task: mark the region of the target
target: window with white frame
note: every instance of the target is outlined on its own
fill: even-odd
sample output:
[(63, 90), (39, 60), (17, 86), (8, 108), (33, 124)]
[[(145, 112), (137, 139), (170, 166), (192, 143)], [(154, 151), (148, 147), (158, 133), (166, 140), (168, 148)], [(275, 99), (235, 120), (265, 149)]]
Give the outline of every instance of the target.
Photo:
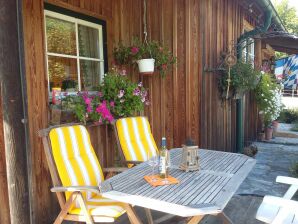
[(254, 49), (254, 39), (250, 38), (247, 38), (244, 42), (243, 40), (242, 47), (242, 58), (244, 62), (252, 64), (254, 67), (254, 60), (255, 56)]
[(62, 91), (70, 92), (79, 91), (89, 91), (94, 89), (100, 82), (104, 74), (104, 61), (103, 38), (103, 29), (102, 25), (83, 20), (77, 18), (51, 11), (45, 10), (45, 25), (46, 47), (47, 68), (48, 74), (48, 84), (50, 93), (54, 89), (59, 89)]

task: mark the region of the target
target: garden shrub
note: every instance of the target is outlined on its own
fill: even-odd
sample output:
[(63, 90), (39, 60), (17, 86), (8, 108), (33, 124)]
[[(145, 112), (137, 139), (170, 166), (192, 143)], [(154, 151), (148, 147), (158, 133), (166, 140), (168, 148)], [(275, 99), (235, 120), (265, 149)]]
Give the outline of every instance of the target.
[(280, 115), (278, 119), (281, 123), (286, 123), (290, 124), (291, 123), (298, 122), (298, 109), (286, 109), (282, 110)]

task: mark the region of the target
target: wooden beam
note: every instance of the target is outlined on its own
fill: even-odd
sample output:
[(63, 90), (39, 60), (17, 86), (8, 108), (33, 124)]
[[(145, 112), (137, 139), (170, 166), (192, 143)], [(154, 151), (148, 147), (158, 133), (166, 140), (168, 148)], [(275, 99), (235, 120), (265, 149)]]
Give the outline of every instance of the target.
[(24, 77), (21, 67), (21, 63), (20, 50), (22, 46), (20, 27), (19, 24), (21, 24), (19, 13), (21, 12), (20, 0), (15, 0), (13, 1), (1, 1), (0, 4), (1, 15), (0, 20), (0, 26), (3, 32), (0, 32), (0, 50), (1, 54), (0, 59), (0, 73), (1, 97), (3, 112), (3, 125), (7, 175), (9, 204), (11, 224), (30, 223), (30, 213), (27, 177), (26, 147), (25, 129), (22, 123), (24, 116), (24, 109), (22, 97), (22, 76)]

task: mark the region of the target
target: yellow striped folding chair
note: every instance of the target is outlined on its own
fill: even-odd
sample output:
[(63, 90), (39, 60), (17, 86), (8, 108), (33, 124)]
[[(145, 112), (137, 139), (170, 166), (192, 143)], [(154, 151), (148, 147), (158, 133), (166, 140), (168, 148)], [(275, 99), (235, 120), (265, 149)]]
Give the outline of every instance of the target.
[(123, 160), (129, 167), (144, 161), (148, 160), (148, 154), (149, 158), (153, 156), (157, 155), (158, 149), (157, 147), (151, 131), (150, 125), (146, 117), (130, 117), (128, 118), (122, 118), (115, 121), (113, 125), (119, 151), (119, 153)]
[(131, 223), (140, 223), (131, 206), (108, 199), (101, 196), (99, 186), (104, 179), (103, 172), (90, 141), (89, 134), (84, 126), (80, 125), (71, 125), (69, 126), (58, 126), (39, 131), (39, 136), (43, 138), (43, 143), (54, 187), (50, 190), (56, 193), (61, 207), (61, 211), (54, 223), (56, 224), (60, 223), (64, 220), (79, 221), (88, 223), (101, 222), (112, 222), (127, 211)]

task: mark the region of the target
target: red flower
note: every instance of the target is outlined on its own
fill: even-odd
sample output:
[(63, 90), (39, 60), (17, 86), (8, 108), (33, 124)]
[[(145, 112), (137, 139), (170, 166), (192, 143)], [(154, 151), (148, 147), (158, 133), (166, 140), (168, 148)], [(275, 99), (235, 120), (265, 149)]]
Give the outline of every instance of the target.
[(137, 47), (132, 47), (131, 50), (132, 55), (133, 54), (137, 54), (139, 52), (139, 48)]

